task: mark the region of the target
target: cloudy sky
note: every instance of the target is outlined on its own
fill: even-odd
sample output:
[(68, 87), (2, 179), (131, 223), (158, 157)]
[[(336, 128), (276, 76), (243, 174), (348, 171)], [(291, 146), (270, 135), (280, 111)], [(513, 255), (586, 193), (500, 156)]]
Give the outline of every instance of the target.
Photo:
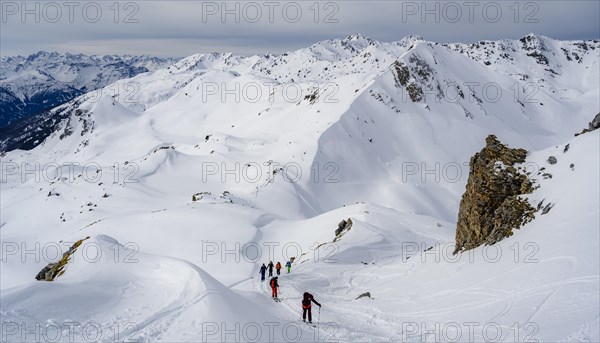
[(101, 54), (146, 54), (162, 56), (182, 56), (213, 51), (249, 54), (272, 52), (279, 53), (307, 46), (320, 40), (344, 37), (354, 33), (360, 33), (382, 41), (396, 41), (409, 34), (419, 35), (428, 40), (440, 42), (468, 42), (485, 39), (518, 38), (532, 32), (559, 39), (598, 39), (600, 35), (600, 1), (390, 1), (329, 1), (325, 0), (291, 1), (85, 1), (14, 1), (0, 0), (0, 51), (3, 56), (30, 54), (39, 50)]

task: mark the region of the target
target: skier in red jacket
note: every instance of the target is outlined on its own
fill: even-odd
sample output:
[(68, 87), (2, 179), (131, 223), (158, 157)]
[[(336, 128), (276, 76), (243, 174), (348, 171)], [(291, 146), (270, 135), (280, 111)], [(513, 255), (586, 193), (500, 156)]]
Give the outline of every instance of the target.
[(272, 289), (272, 298), (277, 299), (278, 297), (278, 286), (279, 288), (278, 281), (278, 277), (274, 276), (276, 277), (271, 278), (270, 283), (270, 285)]
[(305, 292), (303, 296), (302, 304), (303, 312), (303, 321), (306, 321), (306, 315), (308, 311), (308, 317), (309, 323), (312, 323), (312, 315), (311, 310), (312, 302), (313, 302), (321, 308), (321, 304), (317, 302), (311, 294), (307, 292)]

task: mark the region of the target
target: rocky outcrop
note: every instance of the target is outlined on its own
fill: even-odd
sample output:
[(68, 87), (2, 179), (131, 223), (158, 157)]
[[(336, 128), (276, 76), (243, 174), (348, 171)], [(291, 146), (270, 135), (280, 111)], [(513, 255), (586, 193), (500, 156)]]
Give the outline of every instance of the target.
[(228, 191), (224, 191), (220, 196), (214, 195), (210, 192), (204, 192), (196, 193), (192, 195), (192, 202), (200, 202), (212, 204), (217, 204), (226, 203), (233, 204), (233, 195)]
[(576, 136), (599, 129), (600, 127), (600, 114), (599, 112), (589, 124), (588, 123), (588, 128), (586, 128), (580, 133), (574, 135)]
[(357, 300), (363, 298), (371, 298), (371, 296), (370, 292), (366, 292), (361, 294), (354, 300)]
[(397, 88), (405, 88), (412, 102), (421, 102), (424, 96), (422, 88), (417, 84), (415, 78), (412, 77), (408, 66), (400, 61), (396, 61), (393, 66), (395, 72), (394, 75)]
[(350, 218), (346, 220), (342, 220), (338, 225), (338, 227), (335, 232), (336, 237), (334, 238), (333, 242), (335, 242), (339, 239), (348, 231), (352, 228), (353, 223), (351, 219)]
[(84, 240), (91, 238), (89, 236), (84, 239), (78, 241), (73, 244), (63, 255), (60, 261), (54, 263), (50, 263), (39, 272), (36, 276), (36, 280), (41, 281), (53, 281), (55, 278), (64, 274), (64, 269), (68, 262), (70, 258), (75, 252), (78, 247), (82, 244)]
[(600, 128), (600, 113), (598, 113), (593, 120), (589, 123), (589, 128), (588, 126), (589, 131), (592, 131)]
[(211, 192), (199, 192), (201, 193), (197, 193), (192, 196), (192, 202), (196, 202), (201, 200), (205, 197), (203, 196), (210, 196), (211, 194)]
[(514, 229), (517, 229), (534, 218), (535, 209), (519, 195), (531, 193), (534, 189), (532, 183), (524, 172), (519, 169), (516, 164), (525, 162), (527, 151), (523, 149), (512, 149), (503, 144), (494, 136), (490, 135), (486, 140), (486, 146), (472, 157), (470, 161), (470, 172), (465, 192), (461, 200), (457, 225), (455, 254), (462, 251), (472, 249), (484, 244), (490, 245), (512, 235)]

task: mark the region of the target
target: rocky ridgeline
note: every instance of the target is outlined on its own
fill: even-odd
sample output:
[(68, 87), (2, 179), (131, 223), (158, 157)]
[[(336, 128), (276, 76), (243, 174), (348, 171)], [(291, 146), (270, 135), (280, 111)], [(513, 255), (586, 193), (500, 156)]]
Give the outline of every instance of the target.
[(574, 135), (576, 136), (599, 129), (600, 127), (600, 113), (598, 113), (590, 123), (589, 122), (588, 128), (582, 129), (584, 130), (580, 133)]
[(192, 202), (199, 202), (213, 204), (223, 203), (227, 203), (231, 204), (234, 203), (232, 194), (228, 191), (224, 191), (220, 196), (214, 195), (210, 192), (203, 192), (197, 193), (192, 196)]
[(486, 138), (486, 146), (472, 157), (470, 161), (470, 172), (465, 192), (461, 200), (457, 225), (455, 254), (462, 251), (472, 249), (484, 244), (491, 245), (513, 234), (513, 230), (517, 229), (534, 218), (535, 209), (525, 200), (519, 196), (531, 193), (534, 189), (533, 185), (525, 173), (518, 169), (517, 164), (525, 162), (527, 151), (523, 149), (512, 149), (501, 143), (493, 134)]
[(41, 281), (53, 281), (57, 277), (63, 275), (65, 271), (64, 269), (69, 261), (70, 257), (74, 254), (76, 250), (83, 242), (91, 237), (85, 237), (87, 238), (78, 241), (73, 244), (63, 255), (60, 261), (54, 263), (50, 263), (39, 272), (36, 276), (36, 280)]

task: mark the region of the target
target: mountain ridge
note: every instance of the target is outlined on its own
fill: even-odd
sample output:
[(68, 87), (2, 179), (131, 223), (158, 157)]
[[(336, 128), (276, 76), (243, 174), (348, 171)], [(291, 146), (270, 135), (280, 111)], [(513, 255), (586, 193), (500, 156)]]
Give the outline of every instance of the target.
[[(594, 96), (600, 87), (589, 68), (598, 68), (597, 60), (590, 59), (600, 52), (599, 42), (590, 41), (587, 52), (577, 60), (568, 60), (560, 48), (577, 46), (578, 42), (555, 41), (545, 37), (529, 36), (544, 42), (545, 53), (562, 64), (553, 72), (530, 54), (528, 39), (510, 41), (513, 47), (495, 55), (508, 54), (512, 58), (500, 58), (492, 65), (457, 48), (409, 37), (396, 43), (380, 43), (361, 35), (351, 35), (344, 39), (323, 41), (306, 48), (276, 56), (241, 56), (217, 53), (192, 55), (162, 69), (117, 81), (107, 87), (118, 92), (89, 93), (61, 107), (62, 119), (56, 121), (51, 131), (28, 138), (25, 128), (18, 128), (19, 139), (12, 139), (0, 131), (0, 145), (3, 151), (13, 150), (25, 141), (30, 149), (46, 139), (44, 151), (60, 151), (67, 156), (72, 152), (84, 159), (105, 155), (111, 163), (118, 159), (122, 163), (146, 155), (159, 146), (198, 146), (194, 149), (184, 148), (186, 158), (230, 160), (233, 151), (247, 153), (260, 146), (265, 155), (248, 155), (286, 163), (299, 163), (312, 180), (317, 177), (307, 161), (325, 166), (332, 162), (342, 165), (363, 158), (365, 168), (351, 172), (343, 169), (338, 172), (346, 180), (372, 187), (369, 175), (402, 171), (408, 161), (436, 162), (467, 161), (480, 142), (493, 132), (509, 144), (535, 150), (566, 139), (590, 121), (599, 102)], [(342, 206), (345, 182), (313, 185), (302, 180), (302, 188), (311, 189), (304, 204), (318, 213)], [(393, 195), (388, 206), (396, 206), (398, 201), (420, 213), (434, 213), (450, 221), (456, 214), (452, 212), (436, 213), (441, 207), (432, 199), (425, 208), (423, 198), (410, 205)], [(132, 112), (121, 121), (108, 120), (109, 126), (98, 124), (108, 112), (95, 110), (100, 103), (116, 106), (110, 117)], [(427, 155), (405, 148), (415, 143), (414, 130), (420, 131), (419, 144), (435, 141)], [(130, 147), (129, 157), (118, 147), (128, 141), (127, 130), (138, 132), (140, 143)], [(134, 102), (126, 101), (129, 94), (121, 92), (129, 82), (138, 85)], [(456, 198), (461, 186), (447, 185), (439, 190), (450, 198)], [(325, 141), (348, 147), (348, 155), (327, 148)], [(251, 86), (262, 94), (255, 101), (241, 92)], [(285, 94), (292, 89), (300, 92), (293, 100)], [(289, 152), (284, 153), (278, 145), (287, 141)], [(367, 199), (375, 203), (379, 193), (373, 192)], [(578, 74), (568, 77), (561, 75), (563, 69)], [(363, 201), (350, 194), (345, 202)], [(94, 141), (102, 142), (102, 151), (96, 151)], [(473, 137), (464, 137), (464, 129), (472, 130)], [(514, 60), (524, 63), (516, 70)], [(397, 187), (406, 188), (406, 182), (398, 182)], [(121, 131), (123, 136), (106, 140)], [(527, 93), (528, 87), (533, 87), (534, 93)], [(357, 43), (348, 49), (347, 42)], [(493, 91), (502, 92), (496, 99)], [(573, 113), (568, 119), (562, 113)], [(263, 127), (273, 128), (268, 134)], [(310, 198), (322, 200), (320, 205)], [(489, 49), (475, 46), (468, 49)], [(383, 167), (387, 163), (396, 167)]]

